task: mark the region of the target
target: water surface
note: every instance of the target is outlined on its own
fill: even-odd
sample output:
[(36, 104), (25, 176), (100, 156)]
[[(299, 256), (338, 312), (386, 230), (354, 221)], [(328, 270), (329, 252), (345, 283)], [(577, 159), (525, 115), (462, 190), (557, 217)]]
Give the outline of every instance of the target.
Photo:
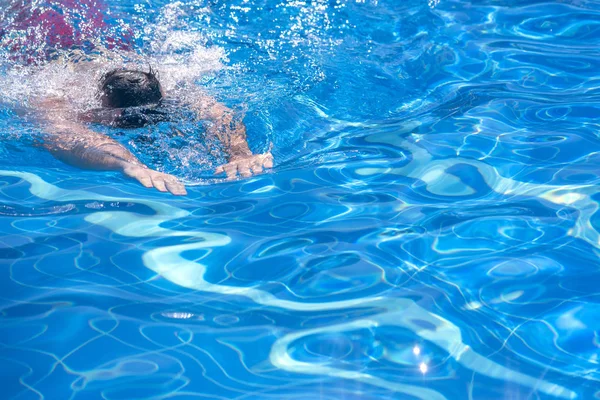
[[(600, 114), (600, 4), (592, 1), (332, 1), (158, 1), (135, 4), (131, 2), (46, 0), (32, 5), (13, 0), (0, 0), (0, 85), (4, 96), (0, 104), (0, 230), (0, 374), (6, 399), (151, 398), (268, 399), (589, 399), (599, 397), (599, 321), (598, 118)], [(60, 163), (33, 144), (42, 130), (32, 114), (32, 98), (50, 93), (64, 95), (82, 109), (95, 106), (95, 80), (104, 69), (124, 63), (154, 65), (173, 94), (189, 101), (199, 87), (244, 114), (251, 148), (257, 153), (272, 148), (276, 165), (271, 173), (227, 183), (213, 177), (212, 169), (226, 158), (220, 152), (208, 154), (202, 126), (165, 124), (142, 131), (111, 132), (151, 166), (179, 176), (188, 183), (189, 196), (177, 198), (148, 190), (114, 173), (82, 171)], [(139, 145), (138, 135), (151, 135), (155, 145)], [(56, 11), (51, 29), (41, 14)], [(70, 68), (80, 62), (93, 62), (98, 68)], [(168, 135), (175, 129), (185, 133), (183, 142)]]

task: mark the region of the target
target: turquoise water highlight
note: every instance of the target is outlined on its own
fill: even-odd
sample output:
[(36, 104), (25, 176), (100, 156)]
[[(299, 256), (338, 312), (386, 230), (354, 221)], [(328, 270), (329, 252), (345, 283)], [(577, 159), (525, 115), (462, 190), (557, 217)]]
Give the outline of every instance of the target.
[[(71, 43), (49, 40), (39, 47), (26, 40), (16, 10), (24, 10), (20, 2), (0, 1), (0, 86), (6, 94), (1, 103), (0, 240), (0, 373), (6, 398), (394, 399), (587, 399), (600, 397), (598, 297), (598, 153), (600, 4), (592, 2), (466, 2), (436, 1), (292, 2), (239, 0), (232, 2), (199, 1), (135, 3), (99, 2), (80, 8), (51, 0), (36, 7), (58, 10), (75, 33)], [(272, 147), (276, 166), (270, 174), (225, 183), (210, 173), (224, 155), (205, 153), (202, 126), (164, 124), (142, 131), (107, 132), (128, 146), (148, 164), (186, 180), (190, 194), (182, 199), (150, 191), (116, 174), (79, 170), (63, 164), (31, 144), (41, 130), (30, 113), (32, 96), (59, 90), (83, 109), (93, 106), (94, 71), (67, 70), (75, 47), (88, 59), (114, 63), (150, 60), (173, 91), (187, 100), (199, 86), (245, 114), (251, 148), (258, 153)], [(90, 9), (99, 13), (97, 25), (81, 25)], [(185, 133), (186, 141), (173, 141), (172, 128)], [(136, 139), (146, 134), (157, 141), (152, 147)], [(44, 32), (44, 24), (25, 18), (28, 24)]]

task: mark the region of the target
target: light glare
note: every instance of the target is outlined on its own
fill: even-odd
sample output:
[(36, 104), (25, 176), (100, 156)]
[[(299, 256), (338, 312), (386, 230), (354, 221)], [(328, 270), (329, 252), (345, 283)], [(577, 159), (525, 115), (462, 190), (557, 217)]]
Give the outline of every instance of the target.
[(415, 345), (413, 349), (413, 354), (416, 356), (420, 355), (421, 349), (417, 346)]

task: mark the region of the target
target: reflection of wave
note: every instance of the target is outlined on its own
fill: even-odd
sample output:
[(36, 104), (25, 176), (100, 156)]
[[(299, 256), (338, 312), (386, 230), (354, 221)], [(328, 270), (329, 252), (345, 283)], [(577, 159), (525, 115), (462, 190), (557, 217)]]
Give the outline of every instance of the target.
[[(170, 220), (188, 216), (185, 211), (153, 201), (111, 198), (81, 191), (65, 191), (43, 181), (35, 175), (4, 171), (2, 175), (19, 177), (31, 183), (31, 192), (37, 196), (51, 201), (122, 201), (139, 203), (154, 209), (155, 216), (144, 216), (124, 211), (98, 211), (86, 216), (87, 221), (107, 228), (121, 236), (132, 237), (194, 237), (200, 241), (164, 246), (148, 250), (143, 256), (144, 264), (161, 276), (182, 287), (229, 296), (233, 295), (247, 297), (257, 304), (298, 312), (325, 312), (345, 309), (350, 310), (365, 308), (375, 310), (365, 318), (356, 319), (350, 322), (323, 326), (287, 335), (275, 342), (271, 351), (270, 361), (276, 367), (298, 373), (316, 374), (351, 379), (425, 399), (446, 397), (435, 391), (404, 383), (398, 383), (363, 372), (349, 370), (331, 363), (327, 365), (295, 360), (289, 353), (294, 343), (305, 337), (324, 334), (348, 332), (382, 326), (395, 326), (410, 330), (422, 340), (442, 349), (459, 364), (482, 375), (531, 387), (556, 397), (574, 398), (575, 394), (560, 386), (510, 370), (481, 356), (463, 343), (460, 329), (449, 321), (424, 309), (411, 300), (384, 296), (366, 297), (349, 300), (321, 302), (305, 302), (281, 299), (273, 294), (254, 287), (243, 287), (210, 283), (203, 278), (207, 271), (205, 265), (186, 259), (182, 254), (204, 249), (216, 250), (231, 243), (227, 236), (197, 231), (177, 231), (161, 227)], [(489, 172), (483, 175), (493, 189), (512, 196), (537, 196), (556, 203), (572, 206), (583, 205), (583, 209), (589, 209), (584, 203), (589, 191), (584, 187), (563, 188), (559, 189), (550, 186), (525, 184), (502, 178)], [(412, 162), (400, 170), (385, 171), (417, 177), (425, 182), (429, 191), (438, 196), (465, 196), (452, 190), (452, 175), (444, 175), (453, 163), (436, 163), (419, 148), (405, 142), (400, 144), (412, 151)], [(375, 168), (363, 168), (356, 171), (360, 175), (378, 174), (382, 171)], [(589, 240), (593, 240), (585, 229), (573, 233)], [(274, 218), (291, 218), (288, 211), (286, 216), (277, 211)], [(492, 250), (481, 245), (475, 247), (486, 253)], [(325, 269), (325, 272), (338, 267), (336, 262)], [(306, 210), (295, 217), (306, 218)], [(387, 137), (379, 137), (377, 141), (389, 141)], [(435, 248), (437, 254), (444, 255), (440, 248)], [(100, 379), (89, 374), (85, 379)], [(575, 224), (585, 228), (586, 221)], [(498, 266), (493, 271), (499, 272)], [(586, 212), (580, 215), (585, 218)], [(519, 235), (520, 242), (524, 237)]]

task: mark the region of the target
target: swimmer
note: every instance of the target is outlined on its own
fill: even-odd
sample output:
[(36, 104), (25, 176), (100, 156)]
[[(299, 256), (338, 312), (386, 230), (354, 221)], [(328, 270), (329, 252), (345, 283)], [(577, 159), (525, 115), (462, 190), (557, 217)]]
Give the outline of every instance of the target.
[[(132, 69), (115, 69), (107, 73), (101, 78), (98, 93), (102, 108), (82, 113), (73, 113), (65, 99), (47, 98), (37, 104), (44, 112), (43, 121), (48, 134), (44, 146), (58, 159), (71, 165), (87, 169), (121, 171), (125, 176), (135, 179), (147, 188), (154, 188), (162, 192), (169, 192), (175, 195), (186, 195), (185, 186), (174, 176), (151, 169), (145, 165), (125, 147), (108, 136), (94, 131), (88, 126), (91, 122), (119, 128), (136, 128), (174, 119), (163, 105), (165, 101), (163, 89), (152, 68), (149, 72)], [(206, 131), (220, 140), (229, 156), (229, 162), (215, 169), (216, 174), (226, 173), (227, 179), (233, 179), (237, 176), (248, 177), (274, 165), (271, 153), (253, 154), (249, 148), (246, 138), (246, 129), (243, 123), (235, 118), (233, 111), (208, 96), (200, 96), (195, 103), (186, 105), (197, 114), (198, 120), (209, 120), (211, 124)]]

